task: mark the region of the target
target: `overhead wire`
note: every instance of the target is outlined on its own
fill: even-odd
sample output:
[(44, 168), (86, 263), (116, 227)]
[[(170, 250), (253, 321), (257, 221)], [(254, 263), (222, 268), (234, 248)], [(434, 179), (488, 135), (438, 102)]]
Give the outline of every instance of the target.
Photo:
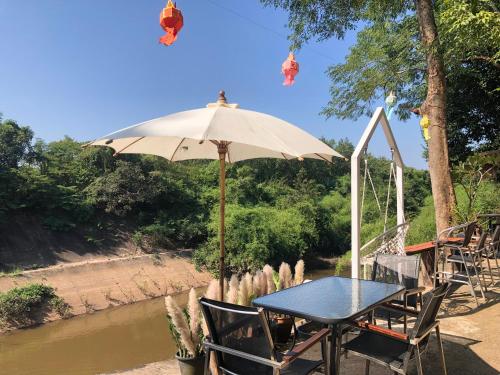
[[(274, 34), (274, 35), (286, 40), (289, 41), (289, 38), (285, 35), (248, 17), (243, 14), (238, 12), (233, 9), (219, 3), (213, 0), (205, 0), (209, 3), (216, 7), (218, 7), (260, 28)], [(308, 45), (301, 48), (307, 50), (332, 62), (336, 61), (330, 56)]]

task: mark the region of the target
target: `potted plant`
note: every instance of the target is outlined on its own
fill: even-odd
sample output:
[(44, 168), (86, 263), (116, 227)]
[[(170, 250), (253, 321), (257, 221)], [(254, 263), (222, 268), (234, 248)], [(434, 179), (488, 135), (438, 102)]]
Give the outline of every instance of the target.
[[(289, 264), (283, 262), (280, 267), (278, 273), (274, 272), (273, 275), (273, 280), (277, 291), (293, 286), (302, 284), (304, 279), (304, 260), (299, 260), (295, 267), (295, 277), (292, 277), (292, 273)], [(294, 318), (283, 314), (272, 314), (271, 331), (274, 341), (278, 344), (286, 344), (290, 339), (294, 322)]]
[(201, 315), (197, 297), (193, 287), (189, 294), (189, 298), (187, 308), (183, 311), (170, 295), (165, 298), (165, 302), (170, 333), (176, 344), (177, 349), (176, 358), (179, 364), (181, 375), (203, 375), (204, 369), (203, 333), (201, 326)]

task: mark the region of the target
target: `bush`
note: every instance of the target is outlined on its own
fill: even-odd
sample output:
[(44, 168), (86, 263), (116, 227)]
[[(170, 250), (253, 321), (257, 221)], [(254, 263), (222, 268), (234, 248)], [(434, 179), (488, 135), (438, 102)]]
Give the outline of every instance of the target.
[[(314, 222), (296, 207), (291, 207), (284, 209), (262, 206), (248, 208), (233, 204), (226, 206), (226, 220), (225, 224), (226, 232), (225, 246), (226, 250), (226, 265), (230, 272), (235, 273), (260, 269), (267, 263), (277, 265), (282, 261), (294, 263), (309, 249), (315, 246), (317, 239), (317, 234)], [(219, 261), (219, 212), (216, 208), (212, 213), (209, 224), (209, 240), (195, 252), (194, 257), (195, 264), (199, 267), (205, 266), (212, 273), (217, 274)]]
[(54, 289), (49, 286), (41, 284), (29, 284), (25, 286), (12, 289), (4, 293), (0, 293), (0, 323), (3, 325), (8, 324), (22, 326), (29, 324), (34, 320), (35, 314), (45, 306), (54, 310), (64, 317), (69, 313), (69, 306), (59, 297), (55, 293)]
[(411, 220), (405, 243), (409, 245), (425, 242), (435, 239), (436, 235), (435, 214), (433, 201), (433, 197), (430, 195), (424, 199), (423, 206), (420, 211), (420, 212), (415, 218)]
[(500, 212), (500, 195), (498, 192), (500, 189), (500, 184), (490, 181), (484, 181), (477, 189), (475, 198), (471, 203), (463, 187), (458, 185), (455, 188), (457, 199), (456, 215), (458, 221), (474, 220), (478, 214), (483, 213)]

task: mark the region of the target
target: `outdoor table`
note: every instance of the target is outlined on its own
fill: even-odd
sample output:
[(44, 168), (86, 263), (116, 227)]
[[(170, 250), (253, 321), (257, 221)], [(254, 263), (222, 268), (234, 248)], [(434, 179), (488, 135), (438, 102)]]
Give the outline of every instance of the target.
[[(422, 243), (408, 246), (404, 248), (406, 255), (414, 255), (421, 254), (421, 258), (423, 266), (423, 269), (421, 273), (424, 285), (430, 286), (433, 285), (433, 281), (435, 262), (436, 241), (430, 241)], [(447, 243), (458, 243), (464, 240), (463, 238), (457, 237), (450, 237), (443, 241), (439, 241), (439, 246), (442, 246)]]
[(330, 370), (328, 374), (337, 375), (339, 370), (340, 348), (340, 342), (342, 327), (342, 323), (352, 320), (369, 312), (382, 303), (392, 300), (404, 292), (405, 288), (402, 285), (332, 276), (309, 282), (258, 298), (253, 301), (254, 306), (261, 307), (272, 312), (310, 320), (328, 325), (332, 334), (328, 361)]

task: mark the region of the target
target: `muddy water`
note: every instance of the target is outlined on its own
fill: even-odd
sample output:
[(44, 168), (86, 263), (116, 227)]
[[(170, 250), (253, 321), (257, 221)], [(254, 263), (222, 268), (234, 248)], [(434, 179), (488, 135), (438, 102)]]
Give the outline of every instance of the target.
[[(84, 375), (115, 371), (137, 367), (147, 363), (173, 358), (175, 354), (175, 347), (167, 328), (163, 298), (159, 298), (130, 305), (113, 308), (91, 314), (46, 324), (36, 328), (21, 330), (0, 336), (0, 374), (18, 375)], [(333, 270), (323, 270), (307, 274), (306, 277), (311, 279), (332, 275)], [(182, 306), (187, 303), (187, 293), (176, 295), (177, 302)]]

